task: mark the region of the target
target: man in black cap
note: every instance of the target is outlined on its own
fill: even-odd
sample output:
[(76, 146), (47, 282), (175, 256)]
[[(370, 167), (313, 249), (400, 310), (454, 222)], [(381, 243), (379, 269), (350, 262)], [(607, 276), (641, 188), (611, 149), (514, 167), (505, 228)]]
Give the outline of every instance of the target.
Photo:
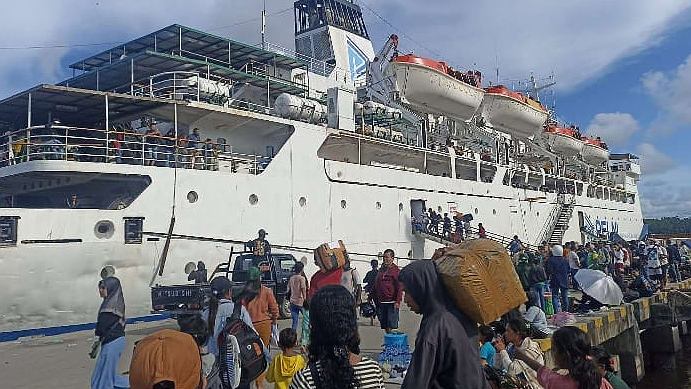
[(271, 247), (269, 243), (265, 238), (267, 234), (268, 235), (264, 229), (260, 229), (258, 232), (258, 238), (250, 241), (245, 244), (246, 248), (251, 249), (254, 255), (260, 257), (266, 258), (268, 260), (271, 251)]

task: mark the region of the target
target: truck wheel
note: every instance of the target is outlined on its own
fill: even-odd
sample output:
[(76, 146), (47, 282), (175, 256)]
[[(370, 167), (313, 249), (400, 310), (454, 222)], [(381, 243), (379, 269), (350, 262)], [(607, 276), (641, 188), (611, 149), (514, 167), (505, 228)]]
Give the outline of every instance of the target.
[(278, 302), (279, 310), (279, 314), (281, 319), (286, 319), (291, 317), (290, 306), (290, 300), (286, 297), (281, 297)]

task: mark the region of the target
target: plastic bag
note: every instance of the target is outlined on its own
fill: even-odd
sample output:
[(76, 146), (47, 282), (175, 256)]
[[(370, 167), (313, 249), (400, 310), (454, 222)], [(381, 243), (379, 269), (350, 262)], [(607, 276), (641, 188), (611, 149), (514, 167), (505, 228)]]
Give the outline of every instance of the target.
[(279, 332), (278, 325), (273, 323), (272, 328), (270, 343), (269, 348), (280, 348), (279, 345)]

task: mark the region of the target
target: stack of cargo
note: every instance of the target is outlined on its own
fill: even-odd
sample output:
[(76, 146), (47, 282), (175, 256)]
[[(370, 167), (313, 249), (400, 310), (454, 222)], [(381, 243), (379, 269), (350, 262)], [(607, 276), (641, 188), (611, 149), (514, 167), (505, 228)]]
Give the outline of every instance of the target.
[(348, 254), (342, 240), (338, 240), (337, 242), (325, 243), (319, 246), (316, 250), (316, 256), (317, 264), (321, 270), (325, 272), (344, 267), (345, 263), (349, 261)]

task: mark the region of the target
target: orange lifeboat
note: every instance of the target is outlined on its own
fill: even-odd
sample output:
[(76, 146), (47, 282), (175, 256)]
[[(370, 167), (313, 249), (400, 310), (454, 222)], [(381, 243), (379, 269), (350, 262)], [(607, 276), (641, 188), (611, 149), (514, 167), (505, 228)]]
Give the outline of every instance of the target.
[(598, 138), (590, 138), (585, 137), (583, 138), (584, 146), (581, 152), (581, 156), (586, 163), (593, 165), (599, 165), (609, 160), (609, 152), (607, 147), (605, 143)]
[(569, 157), (577, 155), (582, 151), (584, 144), (580, 139), (580, 135), (576, 129), (574, 128), (561, 127), (556, 125), (550, 125), (545, 129), (544, 133), (551, 150), (563, 156)]
[(477, 110), (483, 100), (484, 90), (480, 87), (479, 73), (464, 73), (456, 71), (443, 62), (408, 54), (394, 57), (387, 67), (386, 74), (392, 77), (402, 102), (414, 110), (442, 115), (462, 120), (469, 120)]
[(548, 116), (548, 111), (537, 101), (519, 92), (514, 91), (502, 85), (498, 85), (486, 88), (481, 108), (482, 115), (492, 126), (497, 127), (513, 136), (521, 138), (527, 138), (538, 132), (543, 126), (547, 120)]

